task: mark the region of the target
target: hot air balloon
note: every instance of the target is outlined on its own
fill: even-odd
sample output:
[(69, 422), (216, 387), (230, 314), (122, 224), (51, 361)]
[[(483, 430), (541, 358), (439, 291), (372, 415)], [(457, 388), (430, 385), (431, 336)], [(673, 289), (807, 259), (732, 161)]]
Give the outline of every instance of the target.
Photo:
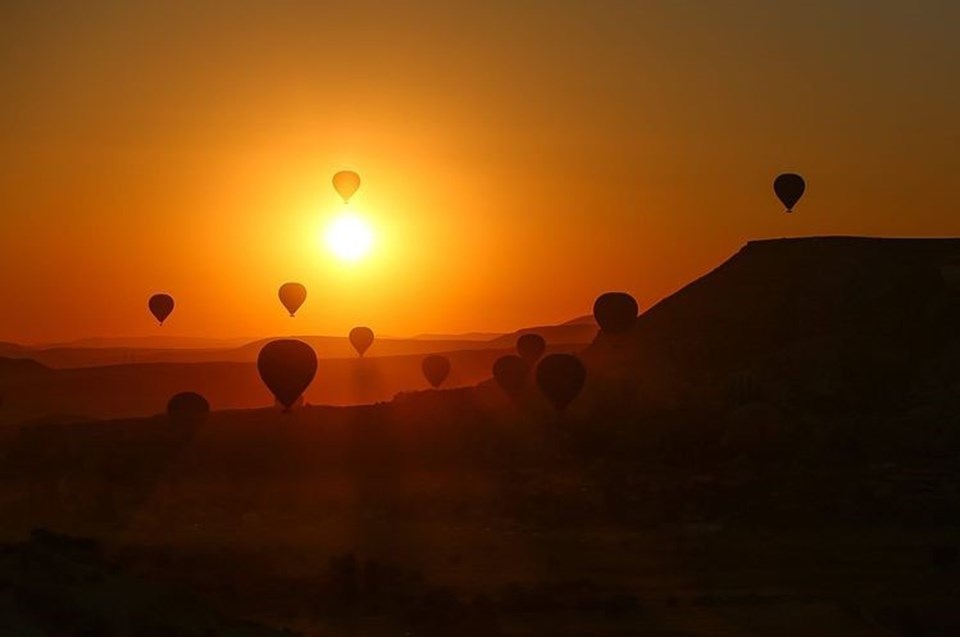
[(774, 190), (777, 196), (786, 208), (786, 212), (790, 213), (805, 192), (805, 180), (799, 175), (791, 173), (786, 173), (778, 176), (774, 182)]
[(603, 332), (607, 334), (623, 333), (631, 329), (636, 321), (638, 313), (638, 305), (634, 298), (627, 293), (619, 292), (608, 292), (598, 297), (594, 304), (593, 311), (594, 317)]
[(580, 360), (572, 354), (551, 354), (542, 359), (539, 363), (536, 370), (536, 383), (555, 408), (562, 411), (578, 396), (582, 389), (586, 378), (586, 371)]
[(258, 357), (257, 367), (262, 381), (288, 413), (313, 380), (317, 370), (317, 358), (315, 352), (308, 344), (298, 340), (286, 339), (268, 342), (261, 350)]
[(494, 364), (492, 369), (494, 378), (503, 391), (510, 396), (515, 397), (521, 394), (527, 382), (530, 367), (525, 359), (516, 355), (506, 355), (497, 359)]
[(360, 177), (356, 172), (345, 170), (337, 172), (334, 176), (332, 180), (334, 187), (345, 203), (348, 203), (350, 199), (358, 189), (360, 185)]
[(354, 327), (349, 334), (349, 340), (361, 358), (374, 341), (374, 332), (368, 327)]
[(545, 351), (546, 343), (543, 337), (535, 333), (527, 333), (520, 336), (516, 343), (516, 349), (519, 355), (531, 366), (541, 358)]
[(306, 299), (307, 295), (307, 289), (300, 283), (289, 282), (284, 284), (280, 287), (278, 295), (282, 303), (289, 313), (291, 317), (294, 317), (297, 311), (302, 305)]
[(167, 415), (173, 423), (181, 425), (199, 425), (206, 421), (210, 411), (210, 406), (208, 402), (202, 395), (192, 392), (184, 392), (174, 395), (169, 401), (167, 407)]
[(449, 359), (440, 355), (429, 355), (422, 360), (422, 371), (425, 377), (434, 388), (438, 388), (442, 384), (449, 374), (451, 365)]
[(170, 295), (164, 294), (154, 294), (149, 300), (148, 305), (149, 309), (155, 318), (159, 321), (161, 326), (173, 311), (175, 305), (174, 300)]

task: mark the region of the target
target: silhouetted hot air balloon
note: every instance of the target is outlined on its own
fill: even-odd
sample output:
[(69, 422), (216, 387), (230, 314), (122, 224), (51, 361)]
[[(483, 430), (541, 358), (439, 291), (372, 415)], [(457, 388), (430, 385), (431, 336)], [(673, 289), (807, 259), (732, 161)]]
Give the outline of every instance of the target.
[(799, 175), (791, 173), (786, 173), (778, 176), (774, 182), (774, 190), (777, 196), (786, 208), (786, 212), (790, 213), (805, 192), (805, 180)]
[(536, 383), (555, 408), (562, 411), (577, 397), (583, 388), (586, 377), (586, 370), (580, 360), (574, 354), (552, 354), (545, 357), (539, 362), (536, 371)]
[(317, 370), (317, 358), (315, 352), (307, 343), (298, 340), (286, 339), (273, 341), (265, 345), (259, 353), (257, 365), (261, 378), (278, 402), (289, 411), (313, 380)]
[(167, 407), (167, 415), (173, 423), (184, 425), (199, 425), (206, 421), (210, 411), (210, 406), (208, 402), (202, 395), (192, 392), (184, 392), (174, 395), (169, 401)]
[(294, 317), (297, 311), (302, 305), (306, 299), (307, 295), (307, 290), (301, 283), (289, 282), (284, 284), (280, 287), (278, 295), (282, 303), (289, 313), (291, 317)]
[(440, 355), (429, 355), (422, 360), (422, 371), (425, 377), (434, 388), (438, 388), (442, 384), (449, 374), (451, 365), (449, 359)]
[(332, 180), (334, 187), (346, 204), (350, 199), (358, 189), (360, 185), (360, 176), (354, 171), (345, 170), (337, 172), (334, 176)]
[(596, 299), (593, 309), (594, 318), (604, 333), (613, 334), (625, 332), (632, 328), (638, 316), (638, 305), (636, 301), (631, 295), (621, 292), (607, 292)]
[(521, 394), (527, 382), (529, 374), (530, 366), (524, 358), (516, 355), (506, 355), (497, 359), (494, 364), (492, 369), (494, 377), (503, 391), (510, 396), (515, 397)]
[(172, 312), (175, 305), (174, 300), (169, 294), (154, 294), (149, 300), (148, 305), (149, 309), (153, 315), (159, 322), (161, 326)]
[(546, 343), (543, 337), (535, 333), (527, 333), (520, 336), (516, 343), (516, 349), (519, 355), (531, 366), (541, 358), (545, 351), (546, 347)]
[(369, 327), (360, 326), (352, 329), (349, 334), (349, 340), (357, 352), (361, 358), (372, 344), (375, 338), (374, 333)]

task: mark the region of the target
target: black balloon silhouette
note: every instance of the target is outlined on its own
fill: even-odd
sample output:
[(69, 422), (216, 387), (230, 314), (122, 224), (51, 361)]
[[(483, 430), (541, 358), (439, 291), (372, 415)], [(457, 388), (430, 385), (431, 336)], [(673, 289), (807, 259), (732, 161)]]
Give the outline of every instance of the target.
[(169, 294), (154, 294), (149, 300), (148, 305), (149, 309), (153, 315), (159, 322), (162, 325), (172, 312), (175, 305), (174, 300)]
[(186, 424), (195, 425), (202, 424), (208, 417), (210, 410), (210, 406), (207, 400), (200, 394), (192, 392), (184, 392), (174, 395), (169, 401), (167, 407), (167, 414), (171, 421), (177, 424)]
[(790, 213), (805, 192), (805, 180), (799, 175), (791, 173), (786, 173), (778, 176), (774, 182), (774, 190), (777, 196), (786, 208), (786, 212)]
[(282, 303), (289, 313), (291, 317), (294, 317), (297, 311), (305, 301), (307, 296), (307, 291), (303, 284), (292, 282), (282, 284), (279, 290), (278, 295)]
[(451, 366), (449, 359), (440, 355), (429, 355), (422, 360), (422, 371), (424, 376), (433, 387), (437, 388), (442, 384), (449, 374)]
[(625, 332), (632, 328), (637, 319), (638, 311), (638, 305), (636, 301), (631, 295), (621, 292), (607, 292), (596, 299), (593, 309), (594, 318), (604, 333), (613, 334)]
[(542, 359), (539, 363), (536, 370), (536, 381), (539, 387), (555, 408), (562, 411), (578, 396), (584, 385), (586, 377), (586, 370), (579, 358), (571, 354), (551, 354)]
[(546, 347), (546, 343), (543, 337), (535, 333), (527, 333), (520, 336), (516, 343), (516, 349), (519, 355), (527, 362), (531, 365), (535, 364), (544, 354)]
[(492, 369), (494, 377), (503, 391), (509, 395), (515, 397), (521, 394), (527, 382), (530, 368), (526, 360), (519, 356), (515, 355), (506, 355), (497, 359), (494, 364)]
[(289, 411), (313, 380), (317, 370), (317, 358), (315, 352), (308, 344), (298, 340), (287, 339), (273, 341), (265, 345), (259, 353), (257, 365), (261, 378), (278, 402)]
[(369, 327), (354, 327), (349, 334), (349, 340), (361, 358), (367, 350), (372, 344), (375, 338), (374, 333)]

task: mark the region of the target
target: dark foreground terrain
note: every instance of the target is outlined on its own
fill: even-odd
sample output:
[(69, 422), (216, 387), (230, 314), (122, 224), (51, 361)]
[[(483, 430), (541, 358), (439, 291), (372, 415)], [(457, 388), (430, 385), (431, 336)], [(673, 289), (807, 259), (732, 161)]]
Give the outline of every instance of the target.
[(731, 636), (943, 636), (960, 634), (960, 346), (960, 295), (944, 282), (941, 264), (960, 249), (960, 241), (891, 241), (829, 238), (749, 244), (732, 260), (644, 314), (632, 334), (614, 340), (601, 335), (582, 355), (590, 370), (585, 392), (565, 414), (555, 414), (533, 388), (513, 402), (488, 381), (472, 388), (404, 394), (389, 402), (361, 407), (306, 407), (289, 416), (267, 410), (215, 412), (201, 425), (176, 425), (164, 417), (70, 424), (51, 422), (0, 429), (0, 529), (7, 544), (0, 554), (0, 616), (27, 635), (269, 635), (285, 628), (302, 635)]

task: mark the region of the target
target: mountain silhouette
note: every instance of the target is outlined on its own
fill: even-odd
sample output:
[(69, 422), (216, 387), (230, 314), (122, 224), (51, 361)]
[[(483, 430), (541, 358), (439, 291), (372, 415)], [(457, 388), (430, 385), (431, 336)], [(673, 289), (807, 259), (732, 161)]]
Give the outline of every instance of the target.
[(34, 360), (27, 358), (12, 358), (0, 357), (0, 379), (15, 378), (34, 377), (48, 373), (52, 371), (50, 368)]
[(671, 404), (727, 383), (731, 375), (744, 374), (762, 379), (821, 384), (829, 377), (844, 382), (889, 374), (913, 376), (949, 352), (956, 339), (960, 296), (945, 286), (939, 270), (946, 259), (960, 252), (960, 239), (884, 239), (849, 237), (814, 237), (750, 242), (723, 264), (642, 313), (631, 333), (612, 339), (601, 333), (583, 355), (593, 374), (626, 377), (647, 401)]

